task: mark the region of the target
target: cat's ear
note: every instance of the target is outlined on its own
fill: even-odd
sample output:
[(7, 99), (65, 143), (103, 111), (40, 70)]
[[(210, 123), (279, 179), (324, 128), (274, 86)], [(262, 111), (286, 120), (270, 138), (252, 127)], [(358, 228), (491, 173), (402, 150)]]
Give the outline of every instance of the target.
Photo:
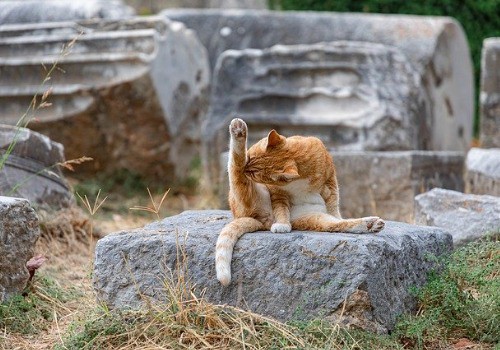
[(285, 142), (286, 138), (283, 136), (279, 134), (274, 130), (274, 129), (270, 131), (267, 137), (267, 142), (266, 149), (277, 146)]
[(274, 181), (282, 181), (289, 182), (298, 179), (300, 176), (298, 172), (298, 170), (295, 164), (291, 164), (291, 165), (286, 166), (284, 170), (281, 172), (274, 174), (271, 176)]

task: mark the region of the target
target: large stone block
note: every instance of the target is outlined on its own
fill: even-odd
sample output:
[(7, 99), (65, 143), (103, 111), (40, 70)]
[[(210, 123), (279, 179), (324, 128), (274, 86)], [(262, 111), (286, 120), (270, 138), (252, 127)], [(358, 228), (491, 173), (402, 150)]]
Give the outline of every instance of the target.
[[(184, 177), (192, 160), (199, 152), (201, 123), (206, 111), (209, 79), (209, 71), (206, 50), (197, 39), (194, 32), (185, 28), (183, 24), (156, 17), (148, 17), (117, 21), (93, 21), (23, 26), (2, 26), (0, 30), (0, 122), (14, 125), (27, 108), (33, 95), (42, 93), (51, 86), (52, 92), (49, 99), (53, 106), (37, 110), (34, 120), (28, 126), (65, 145), (67, 159), (84, 155), (92, 157), (95, 161), (80, 168), (80, 172), (113, 171), (124, 168), (148, 177), (170, 181)], [(58, 68), (45, 86), (39, 87), (45, 75), (45, 67), (50, 67), (57, 57)], [(61, 46), (78, 37), (69, 55), (60, 55)], [(80, 37), (74, 32), (84, 32)]]
[(0, 196), (0, 302), (4, 301), (13, 295), (20, 292), (24, 289), (29, 278), (29, 274), (26, 264), (33, 256), (35, 244), (39, 236), (38, 218), (35, 212), (27, 200), (23, 199)]
[(74, 0), (70, 1), (64, 0), (45, 0), (41, 1), (35, 0), (13, 1), (0, 1), (0, 24), (26, 23), (41, 22), (53, 22), (71, 20), (78, 20), (96, 18), (105, 18), (112, 19), (123, 18), (132, 16), (134, 12), (132, 8), (124, 5), (121, 0)]
[[(423, 285), (429, 272), (437, 266), (435, 258), (451, 250), (451, 237), (441, 229), (415, 226), (389, 221), (385, 229), (377, 235), (337, 234), (293, 231), (289, 234), (272, 234), (268, 232), (245, 234), (236, 245), (232, 262), (233, 280), (229, 288), (222, 287), (215, 278), (214, 251), (218, 233), (231, 218), (229, 211), (189, 211), (136, 230), (109, 235), (97, 242), (94, 269), (94, 285), (99, 300), (114, 308), (137, 308), (148, 299), (161, 300), (165, 298), (164, 283), (166, 278), (177, 273), (176, 266), (183, 264), (176, 243), (185, 254), (189, 281), (196, 286), (196, 292), (212, 302), (238, 306), (282, 320), (307, 319), (322, 317), (339, 318), (344, 300), (359, 300), (354, 309), (365, 316), (355, 322), (362, 327), (382, 331), (393, 328), (398, 315), (412, 310), (417, 303), (410, 289)], [(349, 317), (349, 311), (341, 316)]]
[(466, 164), (466, 178), (465, 180), (467, 193), (492, 195), (500, 197), (500, 148), (488, 149), (473, 148), (467, 153)]
[[(245, 120), (260, 115), (259, 125), (299, 130), (300, 134), (312, 134), (335, 141), (336, 145), (350, 144), (351, 148), (374, 150), (415, 149), (465, 151), (470, 143), (472, 134), (474, 103), (472, 66), (467, 42), (461, 26), (452, 18), (339, 13), (214, 10), (182, 10), (163, 10), (162, 15), (182, 22), (195, 30), (208, 50), (214, 73), (214, 84), (211, 107), (216, 109), (209, 114), (205, 124), (204, 138), (206, 183), (213, 184), (218, 177), (218, 156), (227, 146), (226, 128), (234, 114), (239, 112)], [(324, 61), (322, 51), (303, 56), (300, 70), (297, 60), (292, 56), (269, 63), (270, 50), (265, 50), (275, 45), (315, 44), (336, 41), (363, 42), (366, 49), (355, 54), (354, 47), (339, 54), (336, 60)], [(243, 71), (237, 75), (247, 76), (246, 83), (234, 85), (236, 93), (232, 96), (233, 87), (225, 83), (228, 73)], [(238, 68), (230, 65), (239, 54), (253, 57), (255, 63)], [(387, 82), (382, 81), (369, 72), (382, 73), (389, 78)], [(263, 50), (238, 53), (226, 50), (244, 50), (249, 48)], [(283, 47), (273, 50), (276, 56), (283, 55)], [(408, 115), (414, 125), (405, 130)], [(386, 137), (375, 130), (384, 128)], [(382, 143), (374, 144), (370, 138), (378, 139)], [(257, 91), (256, 85), (266, 87)], [(357, 129), (352, 124), (364, 125)], [(380, 118), (381, 110), (386, 119)], [(282, 88), (291, 82), (287, 90)], [(373, 118), (367, 117), (374, 111)], [(221, 99), (228, 105), (220, 104)], [(241, 57), (237, 62), (245, 62)], [(410, 103), (403, 106), (403, 101)]]
[(500, 233), (500, 197), (482, 195), (464, 194), (460, 192), (436, 188), (428, 192), (419, 195), (415, 197), (415, 220), (417, 224), (435, 226), (442, 228), (450, 232), (453, 237), (453, 242), (454, 246), (459, 246), (482, 237), (487, 234)]
[[(28, 199), (34, 206), (49, 209), (58, 209), (69, 206), (75, 202), (69, 186), (65, 180), (58, 164), (65, 162), (63, 145), (52, 141), (47, 137), (28, 129), (9, 126), (0, 124), (0, 161), (3, 165), (0, 174), (0, 195), (13, 196)], [(8, 156), (5, 152), (13, 145)]]
[(426, 112), (422, 104), (424, 92), (418, 81), (417, 74), (401, 51), (382, 45), (352, 41), (290, 46), (278, 46), (263, 50), (226, 51), (221, 57), (215, 74), (213, 92), (207, 121), (210, 128), (216, 126), (227, 141), (227, 116), (240, 115), (252, 129), (249, 138), (250, 145), (265, 136), (273, 126), (284, 135), (292, 135), (300, 132), (320, 137), (327, 146), (343, 149), (368, 150), (421, 149), (429, 148), (430, 132), (425, 124)]
[(228, 8), (251, 9), (267, 9), (268, 0), (150, 0), (146, 1), (142, 0), (124, 0), (125, 3), (135, 8), (138, 13), (156, 13), (167, 8)]
[(480, 129), (480, 138), (482, 147), (490, 148), (491, 147), (500, 147), (500, 77), (498, 73), (500, 70), (500, 38), (491, 38), (484, 40), (483, 45), (481, 67), (481, 80), (480, 103), (481, 114)]
[(433, 17), (393, 15), (315, 12), (282, 12), (278, 11), (169, 9), (161, 13), (168, 18), (185, 23), (187, 27), (196, 31), (201, 41), (207, 48), (214, 73), (220, 55), (227, 50), (240, 50), (249, 48), (263, 49), (278, 45), (312, 44), (321, 42), (344, 41), (355, 41), (386, 45), (401, 50), (418, 74), (421, 84), (426, 90), (427, 117), (432, 128), (431, 150), (466, 150), (471, 141), (474, 109), (474, 88), (471, 58), (465, 34), (459, 23), (450, 17)]
[(414, 197), (433, 188), (438, 187), (459, 191), (463, 191), (464, 187), (463, 172), (464, 154), (460, 152), (411, 151), (401, 152), (345, 152), (333, 151), (332, 153), (336, 167), (340, 193), (340, 204), (342, 217), (359, 217), (377, 215), (385, 219), (402, 221), (410, 223), (414, 223)]
[[(371, 152), (331, 151), (336, 168), (340, 194), (340, 212), (344, 218), (352, 218), (368, 216), (379, 216), (387, 220), (393, 220), (414, 223), (414, 197), (433, 188), (438, 187), (459, 191), (464, 191), (463, 167), (464, 161), (464, 154), (460, 152), (412, 151)], [(228, 208), (227, 198), (229, 189), (227, 172), (222, 172), (220, 181), (221, 185), (218, 197), (224, 208)], [(227, 166), (227, 152), (221, 156), (221, 167)]]

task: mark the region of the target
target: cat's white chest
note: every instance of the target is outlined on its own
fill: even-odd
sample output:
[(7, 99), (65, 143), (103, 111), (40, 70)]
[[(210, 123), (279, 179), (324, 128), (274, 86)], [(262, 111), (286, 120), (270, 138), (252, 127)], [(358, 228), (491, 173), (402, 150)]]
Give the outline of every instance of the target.
[(309, 181), (305, 179), (301, 179), (292, 182), (284, 186), (284, 188), (290, 196), (291, 202), (290, 214), (292, 220), (300, 217), (306, 214), (322, 212), (322, 213), (326, 213), (326, 206), (324, 200), (319, 193), (312, 190), (309, 184)]

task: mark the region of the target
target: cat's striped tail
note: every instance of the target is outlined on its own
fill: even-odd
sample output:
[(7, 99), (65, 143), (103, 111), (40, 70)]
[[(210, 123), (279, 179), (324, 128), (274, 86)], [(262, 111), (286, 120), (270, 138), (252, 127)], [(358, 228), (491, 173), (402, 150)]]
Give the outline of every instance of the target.
[(258, 231), (264, 229), (264, 225), (256, 219), (249, 217), (245, 217), (241, 218), (236, 218), (225, 226), (220, 233), (217, 240), (216, 249), (216, 270), (217, 278), (223, 286), (228, 286), (231, 281), (231, 264), (233, 249), (237, 241), (243, 234)]

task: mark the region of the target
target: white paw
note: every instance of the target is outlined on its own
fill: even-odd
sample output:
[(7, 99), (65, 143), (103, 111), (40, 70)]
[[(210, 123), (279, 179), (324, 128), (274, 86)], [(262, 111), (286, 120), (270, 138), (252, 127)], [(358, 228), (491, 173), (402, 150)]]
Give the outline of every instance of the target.
[(379, 217), (374, 216), (372, 217), (366, 217), (362, 219), (366, 222), (367, 232), (371, 233), (375, 233), (379, 232), (383, 229), (385, 225), (385, 221), (379, 218)]
[(287, 223), (274, 223), (271, 227), (271, 232), (276, 233), (287, 233), (291, 232), (291, 225)]
[(234, 118), (231, 122), (229, 129), (230, 131), (231, 136), (237, 139), (242, 138), (246, 138), (247, 132), (247, 126), (245, 122), (242, 119), (238, 118)]

